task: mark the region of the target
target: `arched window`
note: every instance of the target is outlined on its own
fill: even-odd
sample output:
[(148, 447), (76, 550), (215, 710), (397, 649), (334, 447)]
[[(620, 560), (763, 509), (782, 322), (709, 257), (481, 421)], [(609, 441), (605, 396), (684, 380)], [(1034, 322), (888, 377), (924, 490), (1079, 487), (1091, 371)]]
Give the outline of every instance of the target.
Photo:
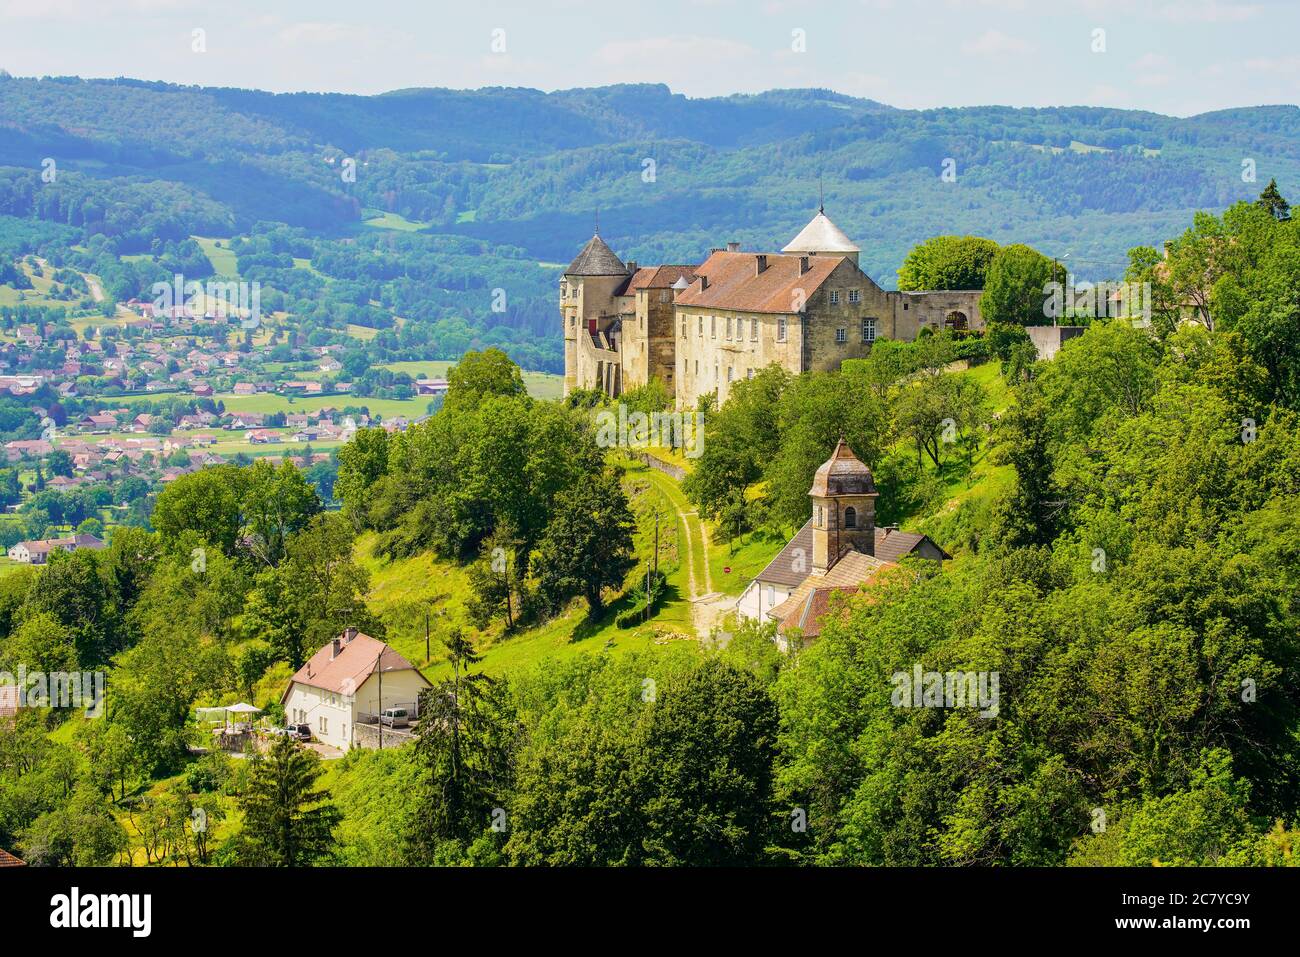
[(856, 511), (854, 507), (850, 506), (845, 509), (844, 517), (845, 527), (848, 528), (856, 528)]

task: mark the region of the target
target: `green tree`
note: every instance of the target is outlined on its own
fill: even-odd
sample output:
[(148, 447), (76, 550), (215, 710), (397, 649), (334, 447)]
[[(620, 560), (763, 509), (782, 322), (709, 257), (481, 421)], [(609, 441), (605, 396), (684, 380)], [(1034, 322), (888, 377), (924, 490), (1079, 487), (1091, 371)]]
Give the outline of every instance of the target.
[(468, 567), (467, 572), (472, 593), (467, 603), (467, 610), (475, 627), (484, 628), (497, 616), (502, 615), (506, 618), (506, 631), (513, 631), (517, 622), (525, 582), (517, 566), (515, 554), (520, 542), (507, 526), (501, 526), (484, 541), (479, 559)]
[(1014, 244), (1000, 248), (989, 264), (979, 305), (981, 314), (986, 323), (1012, 323), (1023, 326), (1046, 324), (1049, 318), (1045, 309), (1045, 303), (1049, 297), (1048, 284), (1053, 281), (1065, 283), (1064, 267), (1054, 267), (1053, 262), (1027, 245)]
[(996, 242), (976, 236), (941, 235), (933, 237), (913, 247), (898, 270), (898, 289), (903, 290), (974, 290), (983, 288), (989, 267), (999, 248)]
[(777, 412), (780, 425), (780, 447), (767, 463), (764, 474), (772, 515), (779, 523), (799, 527), (812, 512), (808, 494), (816, 469), (828, 458), (840, 438), (844, 438), (859, 458), (869, 465), (879, 463), (890, 440), (887, 408), (858, 372), (826, 372), (800, 376), (782, 393)]
[(242, 529), (242, 510), (245, 482), (244, 471), (233, 465), (222, 465), (181, 476), (165, 487), (158, 497), (150, 520), (166, 545), (174, 544), (186, 530), (196, 532), (203, 543), (222, 550), (227, 555), (233, 555)]
[(538, 593), (553, 611), (578, 594), (585, 598), (591, 614), (599, 614), (604, 607), (603, 590), (622, 586), (627, 572), (634, 566), (633, 549), (634, 520), (617, 474), (607, 470), (558, 495), (555, 502), (554, 517), (546, 529), (532, 558), (532, 570), (538, 581)]
[(338, 451), (338, 477), (334, 487), (336, 497), (343, 502), (348, 513), (359, 526), (365, 524), (367, 498), (371, 487), (386, 473), (388, 466), (388, 434), (382, 427), (358, 430), (350, 441)]
[(335, 854), (337, 843), (334, 831), (341, 819), (340, 813), (328, 799), (328, 792), (314, 789), (323, 770), (315, 753), (300, 747), (288, 737), (276, 737), (266, 758), (255, 759), (248, 789), (237, 801), (243, 816), (243, 828), (237, 854), (242, 863), (254, 866), (292, 867), (312, 866), (327, 860)]
[(259, 573), (246, 601), (243, 626), (246, 633), (265, 639), (295, 670), (313, 652), (350, 625), (376, 635), (382, 634), (381, 623), (370, 613), (364, 598), (369, 589), (369, 575), (353, 558), (354, 532), (348, 520), (335, 512), (317, 515), (306, 527), (288, 537), (285, 559), (275, 568)]
[(421, 693), (421, 719), (415, 747), (415, 760), (421, 774), (420, 794), (409, 829), (409, 852), (413, 860), (427, 864), (457, 854), (492, 827), (506, 824), (502, 817), (511, 782), (515, 726), (504, 684), (471, 669), (482, 660), (460, 628), (454, 629), (444, 641), (452, 677)]
[(298, 468), (288, 461), (275, 468), (265, 459), (260, 459), (247, 469), (242, 502), (244, 537), (256, 557), (268, 565), (277, 565), (283, 559), (287, 540), (290, 535), (306, 526), (321, 509), (319, 497)]
[(646, 863), (673, 866), (752, 865), (763, 861), (772, 833), (772, 790), (778, 723), (777, 706), (755, 677), (719, 660), (709, 659), (692, 671), (680, 685), (670, 683), (660, 692), (640, 755), (648, 781), (644, 806)]
[(1271, 178), (1269, 183), (1256, 202), (1277, 220), (1285, 220), (1290, 218), (1290, 206), (1280, 193), (1277, 186), (1275, 178)]
[(475, 409), (483, 400), (491, 396), (522, 397), (527, 394), (519, 368), (501, 349), (489, 348), (482, 351), (469, 351), (448, 371), (448, 390), (442, 410), (452, 413)]

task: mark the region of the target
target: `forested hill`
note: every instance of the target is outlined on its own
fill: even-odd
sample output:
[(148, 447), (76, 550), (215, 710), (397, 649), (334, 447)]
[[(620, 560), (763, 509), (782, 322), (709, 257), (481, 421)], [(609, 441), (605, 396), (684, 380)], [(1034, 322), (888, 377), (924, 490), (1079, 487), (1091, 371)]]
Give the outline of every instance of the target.
[[(863, 248), (863, 266), (887, 286), (909, 246), (933, 234), (974, 232), (1071, 256), (1081, 275), (1115, 275), (1128, 247), (1155, 242), (1183, 228), (1192, 212), (1254, 197), (1271, 177), (1289, 194), (1300, 179), (1300, 109), (1290, 106), (1241, 108), (1182, 119), (1142, 112), (1076, 107), (1033, 109), (990, 107), (912, 111), (820, 90), (774, 91), (758, 95), (692, 100), (658, 84), (543, 93), (528, 89), (404, 90), (377, 96), (269, 93), (140, 82), (0, 78), (0, 214), (53, 220), (117, 238), (120, 253), (144, 251), (154, 239), (240, 233), (258, 222), (281, 222), (326, 234), (342, 234), (375, 210), (396, 213), (428, 229), (515, 247), (542, 262), (566, 262), (588, 235), (598, 209), (602, 232), (621, 254), (643, 261), (694, 261), (725, 239), (769, 249), (793, 235), (816, 204), (819, 177), (836, 220)], [(59, 165), (56, 184), (43, 183), (40, 164), (50, 157)], [(1254, 165), (1255, 179), (1243, 179), (1243, 163)], [(956, 181), (940, 177), (948, 158)], [(355, 183), (342, 174), (355, 159)]]

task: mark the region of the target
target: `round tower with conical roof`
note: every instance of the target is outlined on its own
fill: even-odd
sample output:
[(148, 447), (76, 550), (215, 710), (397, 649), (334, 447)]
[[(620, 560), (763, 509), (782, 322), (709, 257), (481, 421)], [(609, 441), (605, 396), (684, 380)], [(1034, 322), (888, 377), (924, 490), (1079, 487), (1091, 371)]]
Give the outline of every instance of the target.
[(560, 280), (560, 303), (564, 326), (565, 362), (564, 395), (577, 388), (579, 376), (578, 342), (580, 336), (593, 335), (617, 313), (616, 293), (625, 284), (629, 272), (628, 267), (596, 232), (567, 268)]
[(875, 535), (874, 502), (878, 495), (871, 470), (854, 453), (842, 437), (830, 458), (817, 469), (809, 494), (813, 504), (812, 528), (813, 534), (812, 566), (814, 573), (826, 573), (846, 550), (850, 548), (874, 556)]

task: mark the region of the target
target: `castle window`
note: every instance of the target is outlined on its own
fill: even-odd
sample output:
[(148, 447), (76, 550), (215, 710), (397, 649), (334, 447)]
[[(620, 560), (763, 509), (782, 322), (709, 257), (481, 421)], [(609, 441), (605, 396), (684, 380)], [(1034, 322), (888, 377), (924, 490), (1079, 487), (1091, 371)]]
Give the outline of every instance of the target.
[(841, 327), (836, 329), (835, 339), (838, 344), (844, 344), (847, 340), (846, 329)]
[(814, 523), (816, 527), (822, 527), (822, 507), (818, 504), (815, 509)]
[(734, 367), (729, 366), (728, 370), (727, 379), (728, 384), (733, 381)]
[(733, 320), (731, 316), (726, 317), (726, 338), (730, 341), (733, 337)]
[(850, 506), (845, 509), (844, 516), (844, 527), (847, 529), (852, 529), (857, 527), (856, 518), (856, 511), (854, 507)]
[(784, 342), (787, 338), (787, 319), (784, 317), (779, 317), (777, 325), (777, 341)]
[(716, 339), (717, 325), (716, 316), (710, 316), (711, 324), (711, 338)]
[(840, 294), (838, 290), (831, 290), (829, 296), (830, 305), (838, 305), (840, 301)]
[(698, 335), (702, 337), (703, 333), (703, 316), (697, 316), (698, 324)]
[(861, 291), (857, 289), (849, 290), (848, 297), (848, 301), (855, 304), (861, 302)]
[(864, 318), (862, 321), (862, 341), (868, 343), (873, 342), (876, 338), (876, 318)]
[(699, 373), (699, 362), (697, 358), (694, 363), (694, 375), (698, 377)]
[(767, 596), (769, 607), (775, 604), (775, 585), (767, 585)]
[(758, 317), (751, 317), (751, 341), (757, 341), (759, 337), (759, 322)]
[(754, 369), (751, 367), (747, 369), (747, 378), (752, 380), (755, 374)]
[(686, 339), (687, 333), (687, 323), (684, 317), (681, 324), (681, 337)]
[(660, 290), (660, 297), (659, 301), (662, 303), (668, 303), (670, 300), (670, 294), (669, 290)]
[(904, 311), (908, 311), (909, 307), (909, 303), (905, 302), (903, 304), (903, 309)]

